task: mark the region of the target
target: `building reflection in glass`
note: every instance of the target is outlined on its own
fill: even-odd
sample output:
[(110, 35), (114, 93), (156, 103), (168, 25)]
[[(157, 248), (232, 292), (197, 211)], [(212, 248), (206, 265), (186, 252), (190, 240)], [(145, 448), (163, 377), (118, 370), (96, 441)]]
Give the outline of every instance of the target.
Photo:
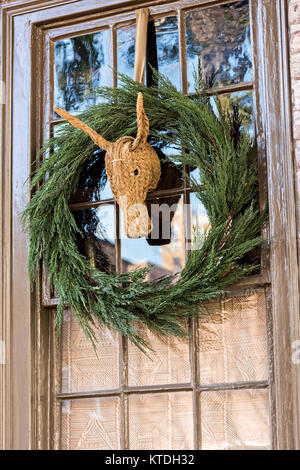
[(195, 90), (195, 86), (193, 74), (200, 66), (203, 72), (204, 77), (210, 88), (217, 86), (236, 84), (242, 82), (250, 82), (252, 79), (252, 57), (250, 31), (249, 7), (248, 0), (195, 10), (188, 12), (186, 16), (186, 31), (187, 65), (188, 91), (192, 94)]

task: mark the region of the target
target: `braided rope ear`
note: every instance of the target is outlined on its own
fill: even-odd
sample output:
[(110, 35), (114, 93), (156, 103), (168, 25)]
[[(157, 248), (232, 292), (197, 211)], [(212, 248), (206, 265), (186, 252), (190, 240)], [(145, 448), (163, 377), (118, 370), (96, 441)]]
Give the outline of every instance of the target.
[(60, 108), (56, 107), (54, 107), (55, 110), (57, 114), (58, 114), (64, 119), (69, 122), (72, 126), (80, 130), (81, 130), (91, 138), (98, 146), (107, 151), (111, 146), (112, 144), (106, 140), (95, 131), (86, 124), (77, 118), (73, 116), (66, 111)]
[(137, 125), (138, 129), (136, 138), (133, 142), (131, 147), (133, 151), (134, 150), (138, 147), (139, 144), (144, 143), (145, 143), (148, 137), (149, 133), (149, 121), (145, 113), (143, 105), (143, 96), (141, 92), (139, 92), (137, 100), (136, 113), (137, 111)]

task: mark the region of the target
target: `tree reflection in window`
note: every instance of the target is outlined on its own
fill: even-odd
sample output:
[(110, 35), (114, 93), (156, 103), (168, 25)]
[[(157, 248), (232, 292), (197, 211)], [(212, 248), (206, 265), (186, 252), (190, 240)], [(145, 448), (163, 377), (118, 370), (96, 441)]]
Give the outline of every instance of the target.
[(248, 82), (252, 80), (252, 59), (250, 33), (249, 4), (248, 0), (196, 10), (187, 13), (186, 18), (187, 69), (187, 73), (190, 93), (194, 91), (193, 70), (201, 66), (207, 82), (210, 87), (233, 84), (241, 82)]
[(136, 28), (135, 24), (131, 25), (128, 25), (117, 29), (117, 54), (118, 72), (129, 76), (133, 79), (134, 73), (135, 49), (135, 44)]
[(158, 68), (159, 72), (169, 77), (176, 88), (180, 90), (180, 74), (179, 51), (178, 21), (176, 16), (170, 16), (161, 18), (155, 21), (156, 41), (157, 50)]
[[(251, 90), (231, 93), (226, 93), (219, 96), (219, 97), (223, 111), (227, 114), (232, 113), (234, 109), (238, 110), (239, 115), (242, 129), (247, 130), (252, 138), (254, 135), (253, 107), (253, 94)], [(212, 107), (217, 114), (217, 109), (215, 101), (212, 97), (211, 99)]]
[(79, 111), (97, 103), (99, 99), (94, 92), (96, 88), (102, 85), (112, 85), (112, 71), (110, 67), (110, 54), (111, 48), (109, 30), (103, 30), (97, 33), (65, 39), (55, 42), (55, 49), (54, 86), (54, 104), (69, 111)]

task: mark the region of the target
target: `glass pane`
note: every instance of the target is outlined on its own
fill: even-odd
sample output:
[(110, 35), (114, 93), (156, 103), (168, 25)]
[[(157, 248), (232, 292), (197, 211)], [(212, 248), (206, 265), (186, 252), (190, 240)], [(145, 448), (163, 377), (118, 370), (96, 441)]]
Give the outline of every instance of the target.
[[(253, 97), (253, 93), (250, 89), (245, 91), (239, 91), (232, 93), (226, 93), (218, 95), (218, 99), (220, 99), (223, 109), (227, 112), (232, 112), (234, 106), (238, 106), (240, 112), (241, 122), (241, 129), (245, 130), (249, 133), (250, 137), (255, 138), (254, 108)], [(194, 181), (199, 184), (201, 183), (200, 178), (200, 174), (198, 168), (192, 167), (190, 169), (190, 174)], [(218, 115), (218, 110), (215, 97), (211, 96), (210, 101), (211, 105), (216, 115)]]
[(199, 354), (200, 384), (206, 384), (268, 380), (268, 357), (267, 350), (266, 305), (265, 294), (263, 290), (257, 290), (248, 295), (224, 299), (209, 305), (211, 312), (199, 319)]
[(200, 249), (206, 232), (210, 227), (209, 219), (205, 208), (195, 193), (190, 193), (190, 203), (191, 225), (191, 236), (187, 236), (188, 240), (187, 249)]
[(69, 201), (71, 203), (91, 201), (104, 200), (113, 198), (113, 196), (107, 176), (105, 166), (105, 152), (99, 149), (95, 151), (93, 155), (90, 159), (84, 166), (81, 173), (76, 191), (72, 195)]
[[(245, 91), (236, 92), (230, 93), (226, 93), (218, 95), (218, 97), (220, 100), (224, 111), (229, 112), (233, 112), (233, 106), (238, 106), (240, 112), (241, 122), (241, 129), (245, 130), (249, 133), (250, 137), (255, 138), (254, 106), (253, 99), (253, 93), (250, 89)], [(200, 177), (199, 170), (191, 167), (191, 175), (194, 180), (198, 183), (200, 183)], [(210, 102), (213, 109), (216, 115), (218, 115), (218, 111), (215, 99), (215, 97), (210, 97)]]
[(102, 397), (104, 398), (86, 399), (78, 399), (70, 401), (63, 401), (62, 406), (61, 441), (61, 450), (113, 450), (120, 449), (120, 412), (119, 399), (115, 397)]
[(211, 450), (256, 450), (270, 449), (270, 434), (268, 390), (237, 390), (233, 391), (202, 392), (200, 396), (202, 440), (202, 449)]
[(119, 357), (119, 350), (118, 335), (106, 328), (99, 328), (95, 329), (96, 341), (96, 352), (80, 327), (77, 320), (73, 317), (69, 311), (65, 312), (62, 334), (62, 392), (66, 393), (73, 392), (84, 392), (96, 390), (104, 390), (117, 388), (119, 383), (118, 375)]
[(77, 239), (77, 244), (81, 253), (91, 260), (91, 263), (99, 269), (108, 273), (115, 272), (116, 268), (115, 241), (115, 215), (114, 205), (99, 206), (101, 207), (72, 212), (78, 226), (84, 235), (84, 237), (78, 236)]
[(118, 72), (129, 76), (134, 79), (134, 72), (135, 50), (135, 46), (136, 28), (135, 24), (121, 27), (117, 29), (117, 58)]
[(133, 395), (129, 396), (129, 435), (130, 449), (137, 450), (152, 450), (193, 449), (193, 425), (192, 392), (177, 392), (175, 393), (161, 393), (155, 394)]
[(187, 73), (188, 83), (188, 91), (191, 93), (195, 91), (195, 85), (193, 75), (193, 71), (198, 70), (199, 64), (202, 69), (204, 77), (210, 87), (234, 84), (241, 82), (248, 82), (252, 80), (252, 59), (250, 33), (249, 8), (248, 0), (191, 11), (187, 13), (186, 18)]
[(190, 175), (193, 180), (194, 181), (198, 184), (200, 184), (200, 173), (198, 168), (191, 168), (190, 171)]
[(142, 337), (146, 339), (153, 349), (153, 352), (149, 351), (149, 357), (144, 354), (135, 346), (129, 342), (128, 347), (128, 383), (132, 386), (157, 385), (161, 384), (182, 383), (186, 383), (190, 381), (189, 344), (188, 338), (183, 340), (172, 338), (160, 338), (144, 328), (142, 328), (140, 333)]
[[(241, 125), (241, 129), (247, 129), (251, 137), (254, 137), (255, 130), (254, 129), (254, 116), (253, 95), (253, 91), (243, 91), (239, 92), (229, 93), (218, 95), (221, 102), (223, 109), (228, 112), (232, 111), (233, 107), (237, 105), (240, 111), (240, 115), (242, 120)], [(211, 98), (210, 101), (215, 112), (217, 115), (217, 107), (214, 98)]]
[[(65, 124), (64, 123), (62, 124), (58, 124), (54, 125), (52, 129), (53, 129), (53, 137), (59, 137), (61, 133), (62, 132), (63, 132), (65, 128)], [(56, 150), (56, 147), (54, 147), (54, 150)]]
[(126, 237), (123, 225), (123, 211), (121, 211), (121, 221), (120, 225), (121, 233), (122, 261), (123, 273), (138, 267), (143, 267), (153, 265), (152, 269), (148, 275), (148, 279), (156, 279), (179, 271), (183, 268), (185, 261), (184, 219), (184, 213), (183, 200), (181, 196), (168, 197), (170, 198), (159, 199), (159, 203), (154, 200), (147, 203), (148, 212), (151, 216), (153, 227), (151, 234), (146, 238), (135, 239)]
[[(167, 147), (162, 150), (158, 148), (154, 148), (160, 158), (161, 166), (161, 176), (155, 191), (158, 191), (180, 187), (182, 187), (183, 183), (182, 171), (182, 167), (180, 163), (176, 162), (175, 157), (180, 153), (178, 149), (176, 149), (169, 147)], [(167, 156), (171, 161), (165, 161)]]
[[(179, 42), (177, 18), (176, 16), (158, 18), (154, 23), (156, 36), (156, 49), (158, 70), (169, 77), (177, 88), (180, 89), (180, 74), (179, 51)], [(135, 35), (136, 37), (136, 25), (134, 24), (118, 28), (117, 32), (118, 56), (117, 54), (118, 66), (118, 72), (128, 75), (132, 78), (134, 77)], [(151, 66), (156, 66), (152, 62)]]
[(155, 22), (158, 68), (159, 72), (167, 76), (172, 82), (175, 87), (179, 90), (181, 89), (180, 69), (179, 54), (179, 46), (178, 23), (176, 16), (171, 16), (158, 19)]
[(100, 99), (94, 93), (96, 88), (103, 85), (112, 86), (112, 71), (110, 67), (111, 47), (109, 30), (103, 30), (97, 33), (60, 40), (55, 43), (54, 89), (54, 105), (62, 108), (68, 111), (77, 112), (97, 103)]
[[(180, 149), (176, 148), (169, 146), (164, 146), (163, 150), (155, 148), (158, 154), (161, 161), (161, 179), (158, 184), (157, 190), (163, 189), (167, 189), (182, 186), (183, 182), (182, 169), (182, 163), (176, 159), (181, 155)], [(169, 161), (164, 161), (167, 157)]]

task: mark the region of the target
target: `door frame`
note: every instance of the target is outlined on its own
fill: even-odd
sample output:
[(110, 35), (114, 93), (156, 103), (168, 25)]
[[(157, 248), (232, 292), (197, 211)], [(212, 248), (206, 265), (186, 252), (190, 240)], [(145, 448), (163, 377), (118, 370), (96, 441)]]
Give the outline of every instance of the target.
[[(115, 0), (20, 0), (8, 1), (1, 5), (1, 79), (6, 84), (5, 104), (1, 105), (1, 173), (0, 177), (1, 205), (0, 257), (2, 261), (0, 276), (1, 317), (0, 324), (0, 337), (6, 346), (6, 364), (0, 366), (0, 449), (46, 449), (54, 447), (56, 437), (50, 436), (54, 417), (52, 383), (57, 372), (49, 353), (53, 347), (53, 323), (50, 312), (43, 307), (40, 299), (41, 284), (31, 293), (27, 273), (28, 244), (22, 228), (20, 216), (30, 197), (27, 181), (36, 153), (43, 139), (43, 113), (40, 100), (45, 86), (42, 71), (35, 65), (44, 63), (43, 47), (48, 25), (77, 22), (79, 18), (91, 19), (117, 10), (121, 12), (133, 8), (133, 4), (140, 7), (171, 3), (158, 0), (149, 1)], [(258, 96), (262, 126), (258, 131), (259, 144), (265, 149), (270, 225), (270, 263), (272, 303), (276, 428), (277, 449), (300, 449), (300, 366), (292, 363), (293, 343), (300, 338), (299, 311), (299, 255), (297, 251), (297, 232), (295, 182), (295, 159), (293, 147), (291, 99), (289, 67), (287, 0), (250, 0), (252, 4), (252, 19), (256, 26), (261, 45), (254, 53), (260, 65), (258, 72), (259, 92)], [(188, 0), (182, 0), (182, 4), (188, 4)], [(199, 0), (200, 5), (207, 0)]]

